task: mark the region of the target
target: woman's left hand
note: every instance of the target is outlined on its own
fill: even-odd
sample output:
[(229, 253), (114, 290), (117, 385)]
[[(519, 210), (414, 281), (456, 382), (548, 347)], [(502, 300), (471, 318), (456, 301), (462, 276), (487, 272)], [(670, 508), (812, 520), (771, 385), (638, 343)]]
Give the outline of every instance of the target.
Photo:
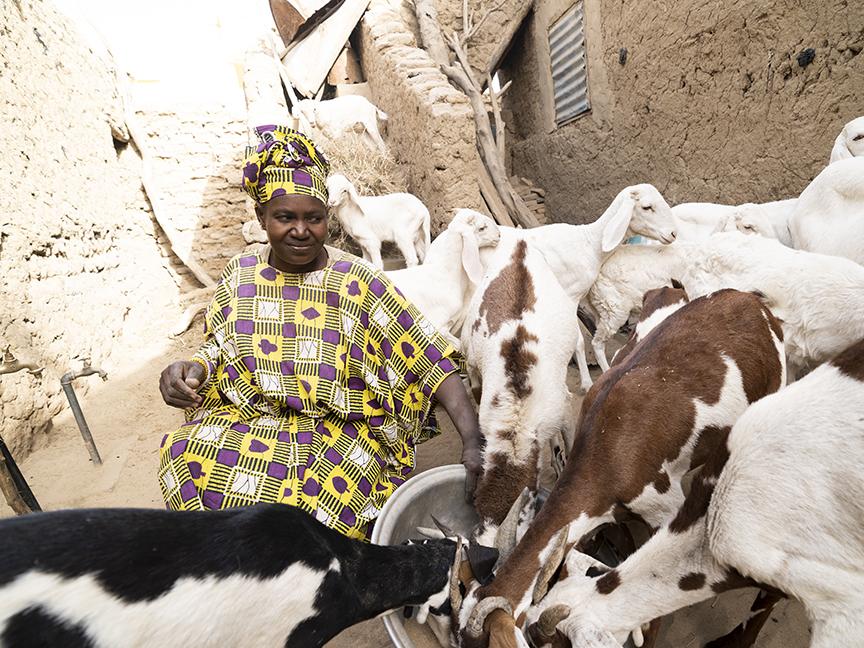
[(483, 471), (483, 448), (477, 443), (463, 444), (461, 462), (466, 470), (465, 493), (466, 502), (473, 504), (475, 490), (479, 479), (482, 475)]
[(468, 503), (473, 505), (474, 493), (477, 482), (483, 471), (482, 457), (483, 453), (483, 440), (480, 430), (477, 416), (467, 392), (458, 374), (452, 373), (442, 382), (436, 393), (436, 397), (445, 409), (461, 437), (463, 446), (462, 463), (465, 467), (467, 472), (465, 487), (465, 496)]

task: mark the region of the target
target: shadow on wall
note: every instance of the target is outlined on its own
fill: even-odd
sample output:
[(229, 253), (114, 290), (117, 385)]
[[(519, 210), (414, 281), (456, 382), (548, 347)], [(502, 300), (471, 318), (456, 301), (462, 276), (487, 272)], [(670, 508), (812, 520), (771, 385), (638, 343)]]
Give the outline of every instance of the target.
[(228, 261), (247, 246), (242, 234), (242, 225), (255, 217), (251, 203), (241, 187), (242, 161), (244, 145), (239, 147), (237, 152), (225, 150), (225, 157), (233, 153), (234, 158), (215, 169), (208, 176), (202, 193), (200, 209), (192, 245), (192, 253), (207, 270), (211, 277), (217, 280)]

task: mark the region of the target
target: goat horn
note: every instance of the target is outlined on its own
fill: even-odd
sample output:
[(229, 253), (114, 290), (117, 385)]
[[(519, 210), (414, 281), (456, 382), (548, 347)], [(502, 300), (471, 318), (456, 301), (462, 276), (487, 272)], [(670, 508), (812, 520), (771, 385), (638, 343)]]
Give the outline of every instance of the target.
[(445, 537), (452, 537), (456, 535), (451, 528), (444, 524), (435, 517), (430, 515), (431, 518), (436, 527), (443, 533)]
[(499, 596), (494, 596), (482, 599), (476, 605), (472, 611), (465, 628), (466, 633), (473, 638), (478, 638), (483, 635), (485, 621), (488, 615), (492, 612), (498, 609), (502, 609), (508, 614), (512, 616), (512, 606), (506, 598)]
[(529, 495), (527, 486), (522, 491), (513, 504), (499, 527), (494, 543), (499, 552), (498, 564), (503, 564), (516, 545), (517, 541), (516, 536), (518, 527), (519, 517)]
[(428, 538), (433, 539), (443, 539), (444, 537), (443, 532), (437, 529), (433, 529), (428, 527), (419, 526), (415, 528), (420, 534)]
[(548, 641), (555, 636), (557, 625), (571, 614), (571, 606), (564, 604), (557, 604), (546, 609), (542, 612), (537, 622), (537, 629), (543, 638)]
[(462, 605), (462, 597), (460, 589), (460, 571), (462, 559), (463, 547), (463, 539), (460, 537), (457, 542), (456, 551), (451, 569), (449, 592), (451, 604), (451, 612), (454, 616), (454, 618), (458, 618), (458, 613)]
[(564, 556), (566, 543), (569, 528), (565, 526), (553, 539), (553, 547), (549, 557), (546, 561), (541, 570), (533, 593), (533, 602), (536, 603), (540, 601), (547, 592), (548, 584), (552, 576), (558, 568)]

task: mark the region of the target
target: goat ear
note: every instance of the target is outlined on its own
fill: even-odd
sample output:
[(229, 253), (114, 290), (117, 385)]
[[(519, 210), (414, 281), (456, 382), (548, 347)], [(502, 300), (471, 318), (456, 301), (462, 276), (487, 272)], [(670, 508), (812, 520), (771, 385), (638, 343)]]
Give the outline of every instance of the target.
[(493, 578), (493, 571), (499, 557), (499, 552), (496, 548), (488, 547), (472, 542), (468, 544), (467, 553), (467, 557), (475, 578), (482, 585), (487, 585)]
[(829, 164), (841, 160), (849, 159), (853, 157), (846, 144), (846, 134), (844, 129), (836, 139), (832, 149)]
[(461, 257), (463, 267), (472, 284), (478, 287), (483, 278), (484, 272), (479, 253), (479, 246), (475, 234), (471, 228), (458, 228), (462, 238), (462, 252)]
[(622, 242), (629, 226), (635, 205), (635, 200), (631, 194), (627, 193), (620, 198), (620, 203), (615, 212), (606, 224), (603, 230), (602, 237), (602, 252), (610, 252)]

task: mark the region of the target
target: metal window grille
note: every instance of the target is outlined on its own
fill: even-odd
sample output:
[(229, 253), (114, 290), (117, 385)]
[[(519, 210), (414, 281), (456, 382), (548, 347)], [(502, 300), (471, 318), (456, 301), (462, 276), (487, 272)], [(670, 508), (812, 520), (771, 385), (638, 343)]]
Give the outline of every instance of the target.
[(580, 0), (549, 29), (549, 38), (556, 121), (559, 126), (590, 109), (587, 82), (587, 65), (585, 45), (583, 4)]

